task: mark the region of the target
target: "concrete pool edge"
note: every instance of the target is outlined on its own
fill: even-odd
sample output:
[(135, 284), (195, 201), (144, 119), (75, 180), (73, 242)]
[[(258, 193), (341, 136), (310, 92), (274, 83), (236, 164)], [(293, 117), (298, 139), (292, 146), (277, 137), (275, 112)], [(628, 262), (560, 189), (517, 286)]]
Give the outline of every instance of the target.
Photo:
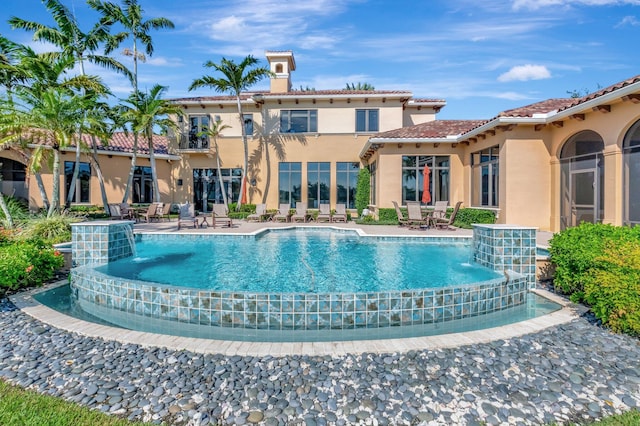
[(550, 327), (566, 323), (578, 317), (582, 310), (565, 299), (547, 290), (536, 289), (530, 291), (563, 306), (560, 310), (535, 318), (503, 326), (472, 331), (431, 336), (376, 340), (365, 340), (322, 342), (248, 342), (182, 337), (129, 330), (97, 324), (74, 318), (61, 313), (38, 302), (31, 296), (36, 293), (67, 284), (65, 280), (48, 286), (13, 295), (9, 298), (21, 311), (35, 319), (51, 326), (88, 337), (115, 341), (125, 344), (135, 344), (145, 347), (162, 347), (174, 350), (187, 350), (196, 353), (249, 356), (289, 356), (296, 355), (319, 356), (328, 355), (335, 356), (365, 353), (395, 353), (416, 350), (448, 348), (489, 342), (497, 340), (513, 338), (543, 330)]

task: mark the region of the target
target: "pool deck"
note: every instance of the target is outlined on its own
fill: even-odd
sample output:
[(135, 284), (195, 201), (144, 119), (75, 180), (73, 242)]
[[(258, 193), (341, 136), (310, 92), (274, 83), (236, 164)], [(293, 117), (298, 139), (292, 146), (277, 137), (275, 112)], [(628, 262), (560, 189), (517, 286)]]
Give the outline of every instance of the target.
[[(189, 350), (194, 352), (249, 356), (326, 355), (337, 355), (359, 353), (389, 353), (423, 349), (448, 348), (464, 345), (484, 343), (500, 339), (506, 339), (519, 336), (571, 321), (581, 313), (579, 308), (560, 297), (546, 290), (534, 290), (538, 294), (563, 306), (560, 310), (547, 315), (504, 326), (480, 330), (431, 336), (375, 340), (320, 342), (247, 342), (181, 337), (128, 330), (96, 324), (67, 316), (37, 302), (31, 297), (32, 291), (18, 294), (11, 297), (12, 302), (25, 313), (43, 322), (58, 328), (90, 337), (95, 337), (127, 343), (133, 343), (148, 347), (164, 347), (177, 350)], [(133, 232), (148, 233), (165, 233), (250, 234), (266, 227), (281, 228), (295, 226), (333, 226), (343, 229), (359, 229), (367, 235), (404, 236), (450, 236), (471, 237), (472, 230), (417, 230), (392, 226), (370, 225), (358, 225), (354, 223), (325, 224), (309, 223), (251, 223), (236, 220), (232, 228), (205, 228), (177, 230), (177, 221), (137, 223)], [(552, 234), (544, 232), (538, 234), (538, 245), (546, 246)], [(65, 284), (61, 282), (54, 285)]]

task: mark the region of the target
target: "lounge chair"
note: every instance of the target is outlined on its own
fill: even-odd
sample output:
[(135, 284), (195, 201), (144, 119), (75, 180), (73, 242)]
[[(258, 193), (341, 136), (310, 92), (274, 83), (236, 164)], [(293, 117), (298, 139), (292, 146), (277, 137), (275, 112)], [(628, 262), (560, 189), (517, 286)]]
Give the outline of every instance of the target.
[(123, 219), (121, 209), (119, 204), (110, 204), (108, 205), (110, 218), (114, 220), (119, 220)]
[(147, 223), (151, 222), (154, 218), (159, 220), (163, 211), (163, 203), (151, 203), (148, 208), (146, 213), (142, 213), (141, 212), (140, 217), (145, 219)]
[(128, 203), (120, 203), (120, 207), (121, 217), (124, 219), (135, 219), (135, 211), (134, 209), (130, 207)]
[(432, 218), (431, 220), (434, 227), (438, 229), (450, 229), (454, 230), (457, 228), (452, 228), (452, 226), (455, 221), (456, 216), (462, 203), (461, 201), (457, 202), (451, 215), (447, 218)]
[(401, 209), (396, 201), (392, 201), (393, 204), (398, 218), (399, 226), (406, 226), (408, 225), (408, 221), (404, 216)]
[(292, 222), (296, 222), (300, 221), (305, 222), (307, 221), (307, 210), (306, 203), (301, 202), (297, 202), (296, 205), (296, 210), (294, 214), (290, 216), (290, 221)]
[(419, 202), (412, 201), (407, 201), (407, 206), (408, 218), (407, 220), (409, 227), (415, 228), (419, 228), (423, 226), (429, 226), (429, 219), (422, 216), (421, 206)]
[(222, 227), (226, 223), (228, 227), (232, 227), (232, 219), (228, 216), (228, 212), (227, 207), (223, 204), (213, 204), (212, 217), (212, 226), (215, 228), (218, 223)]
[(331, 222), (332, 218), (330, 206), (329, 204), (320, 204), (319, 207), (319, 213), (316, 218), (316, 222)]
[(170, 203), (164, 203), (163, 206), (162, 213), (161, 211), (160, 216), (161, 218), (165, 218), (169, 221), (171, 220), (170, 217), (170, 213), (172, 204)]
[(430, 215), (431, 218), (445, 218), (448, 206), (448, 201), (436, 201), (434, 207), (434, 208)]
[(336, 204), (336, 212), (333, 214), (332, 219), (333, 222), (347, 222), (346, 204)]
[(280, 221), (285, 222), (289, 221), (290, 214), (289, 213), (290, 205), (287, 203), (283, 203), (279, 205), (279, 210), (272, 218), (273, 222), (278, 222)]
[(190, 203), (179, 204), (178, 228), (179, 231), (184, 223), (184, 225), (192, 226), (195, 229), (198, 225), (197, 218), (194, 213), (194, 205)]
[(252, 221), (261, 222), (265, 220), (269, 217), (269, 213), (268, 215), (266, 209), (266, 204), (257, 204), (256, 207), (256, 212), (247, 216), (246, 220), (248, 221)]

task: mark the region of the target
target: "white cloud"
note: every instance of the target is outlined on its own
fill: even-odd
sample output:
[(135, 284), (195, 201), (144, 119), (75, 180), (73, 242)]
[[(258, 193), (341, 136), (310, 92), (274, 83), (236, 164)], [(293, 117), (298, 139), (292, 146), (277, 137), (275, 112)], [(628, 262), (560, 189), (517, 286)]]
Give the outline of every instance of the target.
[(526, 65), (516, 66), (512, 68), (498, 77), (498, 81), (502, 82), (517, 81), (524, 81), (546, 79), (551, 78), (551, 73), (545, 66), (528, 64)]
[(636, 26), (640, 25), (640, 21), (634, 16), (626, 16), (615, 26), (616, 28), (625, 26), (629, 25), (632, 26)]
[(172, 67), (180, 67), (184, 65), (181, 58), (177, 58), (155, 57), (147, 58), (145, 63), (149, 65), (155, 66)]

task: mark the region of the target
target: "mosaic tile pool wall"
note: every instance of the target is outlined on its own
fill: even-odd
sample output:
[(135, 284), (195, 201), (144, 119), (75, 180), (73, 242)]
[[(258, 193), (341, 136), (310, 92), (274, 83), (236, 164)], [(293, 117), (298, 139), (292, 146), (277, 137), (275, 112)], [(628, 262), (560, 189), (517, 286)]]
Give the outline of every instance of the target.
[(71, 224), (72, 230), (72, 260), (73, 266), (79, 266), (93, 264), (101, 264), (127, 257), (132, 255), (134, 248), (133, 221), (94, 221), (92, 222), (83, 222)]
[(103, 307), (138, 316), (208, 326), (281, 330), (310, 330), (367, 328), (436, 323), (471, 317), (498, 311), (525, 303), (529, 285), (527, 276), (508, 270), (503, 278), (462, 286), (433, 289), (407, 290), (361, 293), (263, 293), (217, 292), (175, 287), (119, 278), (103, 274), (95, 270), (91, 264), (72, 269), (72, 293), (82, 308), (91, 313), (97, 311), (91, 307)]
[(396, 326), (435, 323), (471, 317), (510, 308), (525, 303), (528, 286), (524, 276), (510, 272), (510, 280), (498, 279), (465, 286), (434, 289), (364, 293), (290, 294), (268, 293), (215, 292), (171, 287), (120, 279), (100, 273), (89, 266), (74, 269), (72, 289), (82, 308), (91, 313), (93, 304), (145, 317), (195, 324), (226, 327), (281, 330), (286, 329), (299, 330), (344, 329)]
[(510, 225), (483, 225), (473, 224), (474, 258), (475, 262), (497, 271), (512, 270), (525, 276), (530, 288), (535, 288), (536, 280), (536, 240), (537, 228), (522, 227)]

